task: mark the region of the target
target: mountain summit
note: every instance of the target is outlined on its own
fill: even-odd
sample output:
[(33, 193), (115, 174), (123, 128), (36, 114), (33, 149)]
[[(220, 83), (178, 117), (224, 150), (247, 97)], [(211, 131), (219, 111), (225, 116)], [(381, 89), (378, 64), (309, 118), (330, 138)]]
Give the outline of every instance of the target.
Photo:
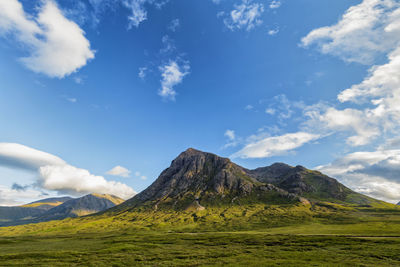
[(368, 205), (379, 201), (355, 192), (340, 183), (336, 180), (316, 171), (309, 170), (301, 166), (293, 167), (283, 163), (276, 163), (270, 166), (249, 170), (234, 163), (227, 158), (220, 157), (214, 154), (200, 151), (193, 148), (189, 148), (172, 161), (171, 166), (164, 170), (152, 185), (134, 197), (112, 210), (124, 211), (140, 207), (145, 207), (154, 209), (165, 208), (178, 210), (193, 209), (203, 209), (210, 206), (231, 205), (242, 205), (248, 203), (283, 204), (293, 204), (297, 203), (308, 204), (316, 202), (331, 202), (354, 205)]

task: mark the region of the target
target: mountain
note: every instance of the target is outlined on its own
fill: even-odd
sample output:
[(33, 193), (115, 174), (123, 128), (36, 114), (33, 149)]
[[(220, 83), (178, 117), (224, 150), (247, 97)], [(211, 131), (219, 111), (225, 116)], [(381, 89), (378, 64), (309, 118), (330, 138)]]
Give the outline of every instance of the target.
[[(59, 220), (67, 218), (87, 215), (106, 210), (124, 202), (124, 200), (116, 196), (104, 194), (91, 194), (75, 199), (69, 197), (65, 198), (58, 198), (42, 200), (31, 203), (18, 208), (22, 209), (35, 210), (33, 211), (41, 210), (41, 212), (32, 212), (30, 216), (23, 217), (19, 216), (10, 217), (8, 220), (0, 221), (0, 226), (6, 226), (49, 221), (54, 220)], [(49, 206), (52, 208), (47, 208)]]
[(111, 195), (103, 194), (90, 194), (76, 199), (72, 199), (60, 205), (49, 210), (35, 220), (40, 221), (45, 221), (65, 219), (65, 218), (82, 216), (91, 214), (106, 210), (124, 202), (124, 200), (115, 196)]
[(318, 171), (309, 170), (302, 166), (293, 167), (283, 163), (276, 163), (266, 167), (258, 168), (254, 170), (247, 170), (246, 172), (249, 176), (253, 177), (259, 181), (265, 183), (270, 183), (291, 193), (307, 198), (312, 201), (326, 201), (330, 202), (365, 205), (382, 202), (366, 196), (353, 191), (340, 183), (335, 179), (327, 176)]
[(317, 171), (312, 171), (300, 166), (293, 167), (283, 163), (276, 163), (270, 166), (249, 170), (232, 162), (227, 158), (220, 157), (214, 154), (200, 151), (190, 148), (182, 153), (171, 163), (170, 167), (163, 171), (155, 182), (142, 192), (111, 211), (127, 211), (139, 208), (186, 210), (202, 210), (208, 207), (226, 205), (241, 205), (254, 203), (277, 204), (294, 204), (298, 203), (307, 204), (318, 202), (329, 202), (352, 205), (368, 205), (382, 202), (353, 191), (337, 181)]
[(4, 207), (0, 207), (0, 224), (5, 222), (16, 221), (29, 220), (36, 217), (40, 216), (49, 210), (57, 206), (62, 204), (67, 201), (73, 199), (69, 197), (61, 197), (59, 198), (50, 198), (44, 199), (30, 203), (20, 206)]

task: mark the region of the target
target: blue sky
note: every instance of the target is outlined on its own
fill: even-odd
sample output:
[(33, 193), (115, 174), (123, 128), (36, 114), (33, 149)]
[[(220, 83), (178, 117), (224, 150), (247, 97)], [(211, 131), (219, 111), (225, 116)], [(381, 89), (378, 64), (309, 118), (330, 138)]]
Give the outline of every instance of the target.
[(67, 194), (77, 196), (91, 192), (112, 193), (127, 198), (151, 184), (179, 153), (191, 147), (229, 157), (235, 162), (248, 168), (270, 165), (277, 161), (321, 170), (360, 192), (392, 202), (400, 201), (400, 139), (398, 135), (400, 83), (397, 61), (400, 61), (400, 2), (392, 0), (336, 0), (298, 0), (294, 1), (238, 0), (55, 0), (32, 1), (23, 0), (0, 0), (0, 205), (12, 205), (48, 196)]

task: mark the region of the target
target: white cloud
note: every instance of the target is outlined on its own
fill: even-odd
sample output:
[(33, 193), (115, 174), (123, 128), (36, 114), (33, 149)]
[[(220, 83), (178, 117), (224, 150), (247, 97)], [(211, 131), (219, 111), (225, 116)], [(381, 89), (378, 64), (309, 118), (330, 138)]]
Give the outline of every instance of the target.
[(255, 107), (253, 106), (249, 104), (250, 105), (245, 106), (245, 110), (251, 110)]
[(348, 62), (357, 62), (365, 64), (371, 64), (377, 55), (390, 51), (400, 41), (399, 26), (400, 10), (399, 12), (400, 2), (393, 0), (365, 0), (358, 5), (353, 6), (348, 9), (338, 23), (334, 25), (315, 29), (302, 39), (302, 46), (308, 46), (314, 43), (318, 45), (322, 53), (334, 55), (339, 57)]
[(266, 113), (270, 115), (274, 115), (276, 111), (276, 110), (272, 108), (268, 108), (265, 110), (265, 114)]
[(140, 67), (139, 69), (138, 76), (139, 78), (144, 79), (145, 79), (148, 68), (146, 67)]
[(147, 19), (147, 10), (144, 8), (144, 4), (148, 1), (146, 0), (124, 0), (123, 3), (126, 8), (130, 9), (131, 13), (128, 17), (129, 23), (128, 28), (135, 27), (137, 28), (140, 24), (141, 23)]
[(30, 170), (38, 172), (37, 183), (42, 189), (53, 190), (62, 193), (76, 194), (95, 193), (102, 193), (113, 194), (123, 198), (127, 198), (132, 197), (135, 193), (133, 189), (124, 184), (112, 181), (107, 181), (103, 176), (95, 176), (85, 169), (81, 169), (70, 165), (60, 158), (51, 154), (18, 144), (12, 143), (0, 143), (0, 166)]
[(183, 62), (180, 66), (177, 61), (171, 60), (166, 64), (161, 66), (160, 69), (162, 78), (161, 83), (161, 90), (159, 91), (159, 95), (166, 99), (175, 100), (176, 92), (174, 89), (175, 86), (181, 83), (183, 79), (189, 72), (190, 67), (188, 62)]
[(320, 138), (319, 135), (302, 132), (298, 132), (294, 133), (289, 133), (281, 136), (267, 137), (249, 144), (239, 151), (233, 154), (232, 157), (235, 158), (239, 157), (242, 158), (262, 158), (280, 155), (283, 155), (305, 144)]
[(282, 2), (278, 0), (274, 0), (270, 2), (269, 8), (272, 9), (276, 9), (280, 7), (282, 3), (280, 3)]
[(45, 0), (38, 10), (39, 10), (37, 17), (33, 18), (29, 15), (25, 13), (21, 4), (18, 0), (0, 0), (0, 33), (5, 34), (12, 34), (30, 52), (29, 56), (20, 59), (23, 64), (32, 71), (54, 77), (62, 78), (76, 71), (80, 68), (86, 65), (89, 60), (94, 58), (94, 53), (90, 48), (90, 42), (85, 38), (83, 30), (75, 23), (65, 18), (61, 11), (53, 0)]
[(173, 32), (175, 32), (180, 26), (180, 20), (178, 19), (173, 19), (170, 23), (168, 27), (169, 30)]
[(268, 31), (268, 35), (273, 36), (279, 33), (279, 29), (277, 28), (273, 29), (272, 29)]
[(400, 120), (400, 81), (398, 73), (400, 72), (400, 5), (398, 1), (387, 0), (383, 1), (373, 0), (365, 0), (360, 4), (349, 8), (339, 22), (335, 25), (316, 29), (310, 32), (301, 42), (306, 46), (316, 42), (320, 47), (322, 52), (338, 56), (344, 60), (370, 64), (382, 53), (387, 53), (388, 62), (384, 64), (371, 66), (368, 74), (361, 83), (356, 84), (338, 94), (338, 100), (343, 103), (349, 102), (362, 105), (340, 110), (332, 107), (316, 112), (319, 121), (323, 121), (325, 126), (332, 130), (352, 132), (356, 134), (347, 138), (347, 142), (354, 146), (365, 145), (370, 143), (383, 134), (397, 133), (399, 129), (398, 121)]
[(228, 130), (230, 129), (226, 130), (225, 134), (224, 135), (231, 141), (235, 140), (235, 134), (234, 130)]
[(307, 107), (305, 110), (304, 116), (310, 118), (306, 123), (312, 131), (327, 132), (341, 132), (348, 133), (350, 136), (346, 139), (348, 144), (352, 146), (357, 146), (366, 145), (379, 136), (380, 132), (379, 126), (380, 122), (373, 118), (373, 113), (370, 109), (364, 110), (360, 110), (348, 108), (341, 110), (336, 109), (332, 107), (328, 107), (319, 105)]
[(131, 171), (124, 167), (118, 165), (113, 168), (106, 173), (107, 174), (115, 176), (128, 177), (130, 176)]
[(264, 5), (260, 3), (253, 3), (252, 0), (242, 0), (242, 4), (235, 4), (233, 10), (229, 13), (228, 17), (224, 19), (224, 23), (231, 31), (237, 30), (244, 29), (248, 31), (252, 30), (255, 27), (262, 24), (261, 16), (264, 11)]
[(56, 166), (43, 166), (39, 168), (39, 172), (40, 176), (39, 183), (44, 189), (73, 194), (84, 194), (91, 193), (110, 194), (115, 195), (125, 199), (132, 197), (135, 193), (132, 188), (122, 183), (113, 181), (107, 181), (104, 177), (91, 174), (89, 171), (72, 166), (67, 164), (68, 165)]
[(331, 176), (338, 178), (347, 185), (358, 192), (366, 194), (376, 198), (382, 199), (390, 202), (397, 203), (400, 199), (400, 150), (396, 149), (388, 150), (384, 150), (356, 152), (348, 154), (327, 165), (317, 167), (317, 169)]
[(60, 158), (51, 154), (41, 151), (22, 145), (14, 143), (0, 143), (0, 165), (9, 167), (14, 168), (26, 169), (31, 170), (36, 170), (42, 166), (49, 165), (64, 165), (67, 163)]

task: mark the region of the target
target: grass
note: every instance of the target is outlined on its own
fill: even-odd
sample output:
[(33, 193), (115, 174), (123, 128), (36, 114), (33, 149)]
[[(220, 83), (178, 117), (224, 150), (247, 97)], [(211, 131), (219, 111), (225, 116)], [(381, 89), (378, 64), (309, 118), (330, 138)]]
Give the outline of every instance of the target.
[(299, 205), (254, 205), (208, 208), (202, 211), (194, 212), (154, 211), (132, 211), (111, 216), (103, 215), (49, 222), (33, 225), (0, 228), (0, 265), (5, 266), (38, 265), (73, 266), (234, 266), (242, 265), (257, 266), (279, 265), (290, 266), (400, 266), (400, 210), (393, 205), (386, 208), (345, 206), (329, 203), (323, 203), (315, 206)]

